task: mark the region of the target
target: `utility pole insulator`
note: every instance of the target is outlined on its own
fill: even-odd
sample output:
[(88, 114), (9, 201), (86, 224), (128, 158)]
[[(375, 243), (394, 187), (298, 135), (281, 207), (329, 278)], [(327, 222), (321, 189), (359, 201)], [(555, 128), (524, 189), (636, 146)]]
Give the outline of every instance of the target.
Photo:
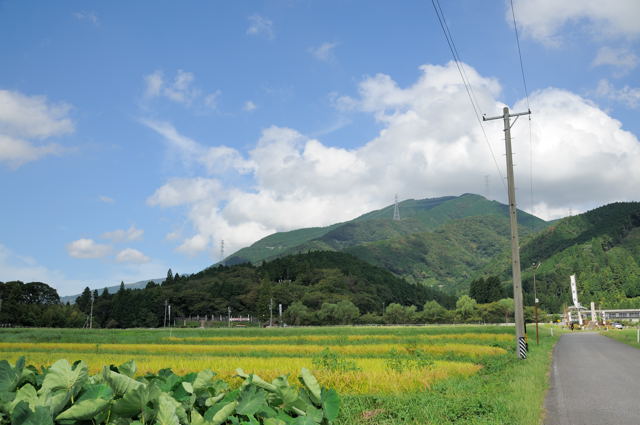
[(508, 107), (503, 107), (503, 115), (488, 118), (483, 115), (483, 121), (499, 119), (503, 119), (504, 125), (506, 157), (508, 188), (508, 194), (509, 210), (511, 233), (512, 267), (514, 310), (516, 333), (516, 351), (520, 359), (526, 359), (527, 355), (528, 347), (525, 336), (522, 287), (521, 278), (521, 272), (516, 202), (511, 139), (511, 135), (510, 131), (513, 124), (509, 121), (511, 117), (517, 117), (531, 114), (530, 110), (526, 112), (510, 114)]

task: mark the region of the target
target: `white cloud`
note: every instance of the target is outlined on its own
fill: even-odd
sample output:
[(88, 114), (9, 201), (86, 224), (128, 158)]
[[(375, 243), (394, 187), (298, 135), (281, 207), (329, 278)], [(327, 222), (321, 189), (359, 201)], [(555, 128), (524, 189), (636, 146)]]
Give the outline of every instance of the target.
[(273, 39), (275, 36), (273, 26), (273, 22), (269, 19), (260, 15), (254, 14), (248, 18), (249, 22), (249, 26), (246, 32), (249, 35), (262, 36), (268, 39)]
[[(445, 66), (423, 65), (421, 77), (409, 87), (400, 87), (391, 77), (381, 74), (367, 78), (360, 83), (358, 97), (344, 97), (352, 110), (374, 115), (382, 128), (375, 138), (354, 149), (332, 147), (289, 128), (271, 127), (264, 129), (254, 149), (237, 159), (251, 164), (252, 186), (248, 188), (226, 184), (201, 177), (171, 180), (152, 195), (148, 204), (166, 207), (179, 205), (188, 206), (187, 218), (193, 231), (182, 240), (177, 250), (190, 254), (209, 252), (217, 259), (216, 247), (223, 238), (229, 253), (273, 232), (312, 226), (321, 226), (350, 219), (368, 211), (391, 204), (396, 193), (403, 199), (453, 195), (467, 192), (484, 193), (484, 175), (498, 176), (454, 63)], [(640, 143), (634, 135), (621, 129), (621, 124), (584, 98), (564, 90), (549, 89), (531, 93), (533, 159), (535, 182), (536, 212), (550, 216), (572, 208), (575, 213), (613, 201), (634, 199), (640, 175)], [(482, 112), (498, 115), (504, 105), (499, 101), (500, 85), (494, 79), (483, 77), (468, 65), (466, 69)], [(529, 188), (529, 129), (526, 121), (521, 120), (512, 128), (517, 165), (516, 185)], [(500, 122), (490, 122), (485, 127), (502, 170), (504, 149)], [(193, 139), (187, 143), (176, 143), (188, 150), (208, 150)], [(184, 138), (171, 126), (171, 131), (158, 132), (179, 142)], [(519, 194), (521, 208), (530, 209), (527, 190)], [(492, 190), (496, 199), (505, 202), (506, 195), (501, 188)], [(527, 109), (522, 101), (514, 106), (513, 110)]]
[(173, 81), (166, 81), (162, 70), (157, 70), (148, 75), (144, 76), (145, 86), (145, 99), (163, 98), (184, 106), (188, 108), (195, 107), (202, 109), (213, 110), (217, 108), (218, 102), (221, 95), (221, 91), (217, 90), (208, 94), (204, 94), (203, 90), (195, 86), (195, 74), (179, 69), (176, 73)]
[(237, 150), (224, 146), (206, 147), (189, 138), (178, 133), (171, 123), (149, 120), (141, 120), (142, 123), (164, 137), (173, 151), (180, 157), (186, 166), (198, 165), (204, 167), (209, 174), (222, 174), (231, 169), (244, 173), (250, 172), (253, 168), (252, 162), (245, 160)]
[[(569, 24), (575, 24), (583, 28), (595, 38), (625, 37), (630, 38), (640, 36), (640, 3), (636, 0), (618, 0), (610, 2), (604, 2), (600, 0), (514, 0), (514, 6), (518, 24), (524, 35), (528, 36), (548, 45), (555, 46), (559, 45), (562, 40), (560, 33), (563, 28)], [(511, 12), (507, 2), (506, 20), (511, 24), (512, 20)]]
[(115, 203), (115, 200), (112, 198), (104, 195), (100, 195), (98, 199), (102, 202), (112, 204), (110, 203)]
[(58, 155), (64, 152), (64, 148), (57, 144), (53, 143), (39, 145), (23, 140), (0, 134), (0, 162), (4, 162), (12, 168), (16, 168), (28, 162), (34, 161), (48, 155)]
[(327, 62), (332, 60), (335, 58), (333, 52), (336, 46), (337, 47), (339, 43), (335, 42), (325, 42), (319, 46), (310, 48), (309, 52), (318, 60)]
[(244, 103), (243, 108), (244, 111), (250, 112), (258, 108), (257, 107), (257, 106), (253, 101), (249, 100)]
[(627, 85), (619, 89), (615, 88), (608, 80), (602, 78), (599, 82), (595, 92), (595, 95), (599, 97), (608, 99), (612, 101), (621, 103), (632, 109), (637, 108), (640, 104), (640, 88), (634, 88)]
[(102, 235), (102, 239), (108, 239), (115, 243), (129, 241), (133, 241), (141, 239), (144, 233), (144, 230), (138, 229), (133, 225), (126, 230), (120, 229), (111, 232), (107, 232)]
[(151, 261), (151, 259), (138, 250), (131, 248), (126, 248), (118, 253), (115, 258), (117, 263), (138, 263), (136, 264), (146, 263)]
[(217, 109), (218, 104), (218, 100), (221, 94), (221, 90), (218, 90), (205, 96), (204, 101), (204, 105), (209, 108), (212, 109)]
[(101, 258), (109, 254), (111, 250), (110, 246), (97, 243), (91, 239), (85, 238), (80, 239), (70, 243), (66, 246), (68, 254), (72, 257), (76, 258), (89, 259)]
[(627, 48), (613, 48), (604, 46), (600, 48), (591, 66), (599, 66), (608, 65), (619, 69), (622, 74), (629, 72), (637, 66), (640, 60), (638, 56)]
[(96, 12), (92, 11), (79, 11), (81, 12), (77, 12), (73, 13), (73, 16), (77, 19), (81, 21), (86, 21), (91, 23), (96, 26), (99, 26), (99, 20), (97, 15)]
[(15, 91), (0, 90), (0, 161), (14, 168), (49, 155), (63, 153), (66, 149), (55, 143), (43, 143), (42, 140), (52, 137), (67, 134), (74, 131), (74, 125), (68, 117), (70, 106), (64, 103), (50, 104), (44, 96), (27, 96)]
[(177, 231), (173, 231), (166, 234), (165, 239), (168, 241), (172, 241), (180, 239), (182, 235), (182, 232), (179, 230), (175, 230)]
[(152, 206), (169, 207), (195, 203), (208, 200), (222, 199), (223, 188), (220, 182), (214, 179), (200, 178), (175, 178), (156, 190), (154, 194), (147, 199), (147, 203)]

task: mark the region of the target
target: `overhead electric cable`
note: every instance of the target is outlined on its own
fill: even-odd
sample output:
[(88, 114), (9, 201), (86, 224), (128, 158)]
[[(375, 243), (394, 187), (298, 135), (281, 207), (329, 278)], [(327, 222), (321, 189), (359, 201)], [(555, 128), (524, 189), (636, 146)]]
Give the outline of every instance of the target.
[(445, 19), (444, 14), (440, 5), (439, 0), (432, 0), (432, 4), (436, 13), (440, 25), (454, 60), (459, 73), (472, 106), (477, 121), (480, 126), (486, 143), (503, 186), (506, 191), (506, 187), (503, 176), (490, 143), (480, 116), (478, 111), (479, 107), (475, 98), (472, 87), (468, 79), (464, 70), (464, 67), (459, 55), (452, 36)]
[[(521, 72), (522, 79), (528, 110), (531, 110), (529, 101), (528, 90), (525, 76), (520, 43), (516, 17), (513, 2), (513, 0), (510, 0), (514, 29), (518, 51), (518, 54)], [(530, 203), (531, 213), (534, 213), (534, 199), (533, 176), (533, 150), (532, 135), (531, 114), (529, 114), (528, 119), (529, 127), (530, 169)]]

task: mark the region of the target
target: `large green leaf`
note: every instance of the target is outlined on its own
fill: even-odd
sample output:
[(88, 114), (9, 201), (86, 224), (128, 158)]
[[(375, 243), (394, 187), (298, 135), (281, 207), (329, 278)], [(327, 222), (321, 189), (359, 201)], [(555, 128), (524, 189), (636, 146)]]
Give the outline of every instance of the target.
[(220, 425), (227, 420), (227, 418), (233, 414), (238, 404), (237, 400), (227, 404), (220, 409), (212, 418), (208, 423), (208, 425)]
[(70, 363), (65, 359), (57, 361), (49, 368), (47, 372), (41, 388), (38, 392), (40, 394), (54, 393), (60, 390), (68, 392), (73, 399), (87, 380), (88, 376), (88, 370), (87, 365), (83, 362), (79, 362), (72, 367)]
[(308, 390), (312, 401), (316, 404), (321, 404), (321, 388), (317, 380), (313, 374), (306, 368), (301, 368), (301, 379), (303, 383)]
[(208, 369), (199, 371), (193, 384), (193, 388), (195, 392), (198, 392), (206, 390), (210, 387), (214, 385), (214, 381), (215, 373)]
[(179, 419), (176, 413), (176, 410), (179, 405), (179, 403), (170, 396), (165, 393), (161, 393), (159, 397), (159, 401), (158, 410), (156, 418), (156, 425), (180, 425)]
[(268, 408), (265, 391), (261, 390), (254, 386), (251, 386), (244, 389), (240, 395), (236, 409), (237, 414), (248, 416), (254, 415), (261, 410)]
[(7, 360), (0, 361), (0, 391), (5, 391), (10, 392), (15, 391), (20, 381), (25, 360), (24, 357), (20, 357), (16, 362), (15, 367), (10, 364)]
[(316, 425), (316, 422), (311, 418), (307, 416), (299, 416), (290, 424), (295, 425)]
[(113, 397), (113, 391), (108, 385), (104, 384), (93, 385), (87, 386), (80, 396), (71, 407), (59, 414), (55, 420), (87, 420), (92, 419), (100, 412), (108, 407)]
[(34, 410), (39, 403), (39, 401), (36, 389), (30, 384), (27, 384), (23, 386), (16, 392), (14, 400), (10, 404), (10, 411), (13, 411), (18, 403), (22, 401), (26, 401), (30, 409)]
[(335, 390), (331, 389), (327, 390), (323, 388), (321, 396), (322, 400), (322, 406), (324, 413), (324, 417), (330, 422), (334, 421), (337, 417), (339, 412), (340, 402), (339, 396)]
[(134, 360), (130, 360), (118, 366), (118, 372), (125, 375), (130, 377), (133, 378), (136, 372), (137, 368), (137, 367)]
[(142, 385), (125, 393), (123, 397), (115, 402), (112, 409), (117, 415), (128, 417), (134, 417), (144, 412), (145, 408), (152, 402), (157, 400), (161, 392), (159, 388), (154, 383), (146, 385)]
[(26, 401), (19, 402), (14, 409), (11, 416), (11, 425), (53, 425), (54, 423), (51, 415), (48, 409), (42, 406), (38, 406), (32, 411)]
[(137, 388), (144, 384), (130, 377), (111, 370), (108, 367), (104, 367), (102, 373), (104, 379), (112, 389), (116, 397), (123, 395), (129, 391)]

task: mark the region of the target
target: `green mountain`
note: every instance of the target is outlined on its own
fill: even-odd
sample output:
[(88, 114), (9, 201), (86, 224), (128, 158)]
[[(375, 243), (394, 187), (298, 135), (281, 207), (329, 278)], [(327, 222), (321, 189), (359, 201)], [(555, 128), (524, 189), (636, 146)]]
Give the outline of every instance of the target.
[[(588, 308), (591, 301), (606, 307), (640, 307), (640, 295), (640, 202), (610, 204), (579, 215), (562, 219), (524, 242), (521, 247), (521, 263), (523, 267), (523, 286), (526, 304), (533, 305), (533, 263), (542, 263), (536, 272), (536, 289), (542, 308), (552, 311), (561, 311), (563, 304), (572, 304), (569, 279), (571, 274), (576, 274), (580, 303)], [(497, 274), (510, 284), (511, 278), (510, 257), (506, 254), (494, 259), (484, 270), (485, 274)]]
[[(360, 244), (344, 250), (370, 263), (384, 268), (412, 283), (441, 288), (448, 292), (459, 293), (466, 293), (470, 282), (480, 269), (491, 262), (495, 257), (509, 252), (510, 236), (510, 221), (504, 217), (487, 215), (453, 220), (430, 232), (417, 233), (394, 239)], [(521, 225), (518, 230), (524, 238), (533, 231)]]
[[(510, 234), (507, 206), (478, 195), (465, 194), (460, 196), (418, 200), (409, 200), (399, 203), (401, 221), (392, 220), (394, 205), (362, 215), (354, 220), (322, 228), (312, 228), (274, 234), (257, 242), (250, 247), (242, 249), (225, 260), (225, 264), (259, 261), (297, 253), (315, 251), (344, 251), (375, 265), (382, 267), (414, 284), (441, 288), (449, 292), (465, 291), (471, 277), (501, 251), (508, 249)], [(525, 235), (548, 226), (545, 221), (521, 211), (518, 215), (521, 234)]]
[[(464, 194), (457, 197), (453, 196), (419, 200), (407, 200), (399, 203), (401, 221), (392, 221), (394, 205), (367, 213), (350, 221), (325, 227), (306, 228), (287, 232), (279, 232), (266, 237), (248, 247), (241, 249), (224, 260), (227, 265), (248, 262), (256, 264), (263, 260), (275, 258), (284, 255), (311, 250), (341, 250), (347, 247), (363, 243), (390, 239), (435, 229), (453, 220), (476, 216), (497, 216), (508, 217), (508, 206), (495, 201), (490, 201), (481, 196), (472, 194)], [(533, 230), (538, 230), (546, 227), (547, 222), (520, 210), (517, 218), (520, 225)]]

